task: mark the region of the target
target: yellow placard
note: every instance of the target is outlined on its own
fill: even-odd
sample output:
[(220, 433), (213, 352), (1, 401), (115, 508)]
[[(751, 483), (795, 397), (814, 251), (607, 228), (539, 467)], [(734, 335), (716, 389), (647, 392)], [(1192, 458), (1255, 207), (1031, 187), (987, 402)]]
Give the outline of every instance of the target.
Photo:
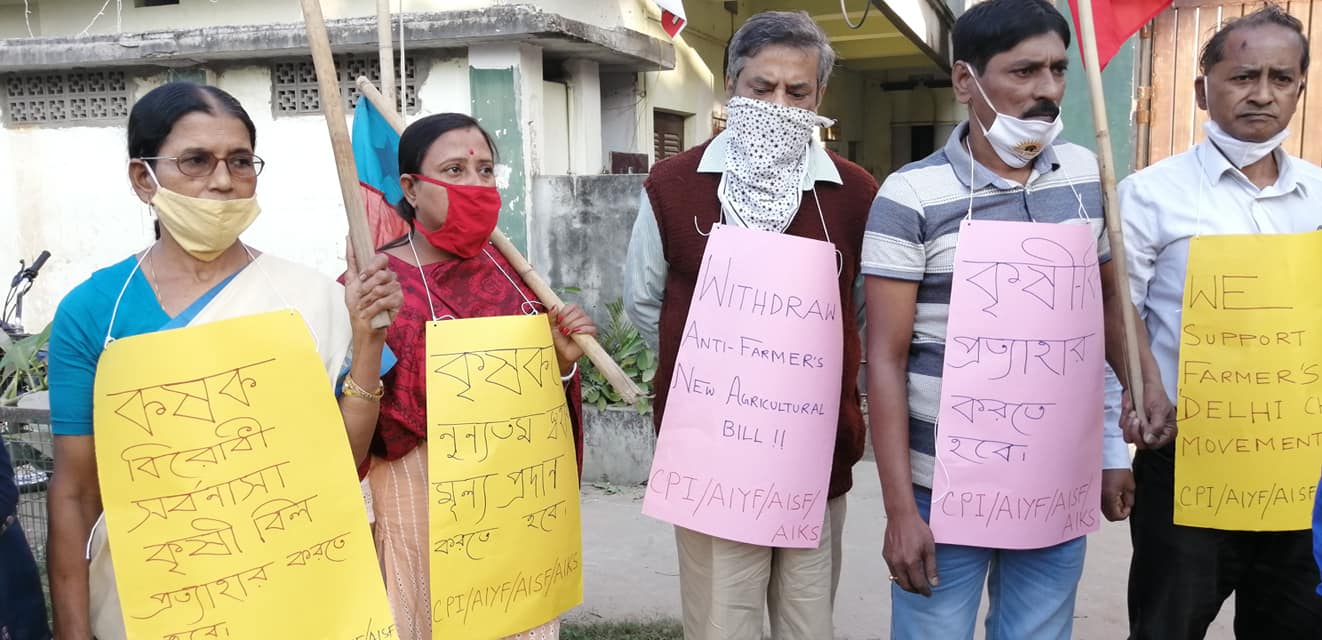
[(1230, 530), (1279, 531), (1308, 529), (1322, 454), (1322, 289), (1314, 284), (1322, 264), (1322, 231), (1301, 234), (1197, 237), (1190, 241), (1179, 354), (1174, 523), (1182, 525)]
[(117, 340), (102, 353), (95, 379), (94, 420), (98, 471), (113, 562), (128, 638), (308, 638), (348, 640), (395, 637), (393, 621), (369, 531), (364, 504), (342, 420), (325, 370), (302, 318), (293, 311), (279, 311)]
[(577, 468), (572, 428), (546, 315), (465, 319), (429, 323), (426, 330), (431, 600), (434, 638), (493, 639), (515, 634), (544, 624), (582, 601), (581, 530)]

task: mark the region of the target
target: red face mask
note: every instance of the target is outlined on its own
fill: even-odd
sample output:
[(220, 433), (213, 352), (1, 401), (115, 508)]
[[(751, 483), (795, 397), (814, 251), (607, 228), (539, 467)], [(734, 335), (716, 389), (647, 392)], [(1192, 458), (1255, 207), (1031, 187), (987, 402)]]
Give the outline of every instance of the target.
[(482, 250), (496, 226), (501, 205), (501, 200), (497, 187), (452, 184), (418, 174), (412, 174), (414, 178), (446, 189), (448, 198), (446, 219), (439, 229), (429, 230), (415, 220), (414, 227), (435, 247), (465, 259), (475, 257)]

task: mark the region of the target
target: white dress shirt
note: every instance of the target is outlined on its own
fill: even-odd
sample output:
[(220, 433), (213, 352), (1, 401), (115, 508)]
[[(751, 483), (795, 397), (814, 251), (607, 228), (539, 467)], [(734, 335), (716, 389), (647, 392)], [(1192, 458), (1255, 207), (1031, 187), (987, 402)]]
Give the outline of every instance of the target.
[(1204, 141), (1188, 151), (1166, 159), (1123, 180), (1119, 188), (1133, 300), (1150, 335), (1153, 354), (1160, 369), (1164, 386), (1174, 403), (1178, 397), (1177, 390), (1181, 319), (1190, 239), (1196, 235), (1288, 233), (1316, 231), (1322, 226), (1322, 168), (1290, 156), (1278, 147), (1273, 153), (1280, 169), (1277, 181), (1263, 189), (1256, 188), (1212, 143)]
[(1119, 469), (1129, 469), (1132, 465), (1129, 445), (1124, 439), (1123, 433), (1119, 426), (1119, 422), (1122, 404), (1122, 387), (1110, 366), (1106, 364), (1104, 376), (1104, 402), (1102, 464), (1104, 470)]

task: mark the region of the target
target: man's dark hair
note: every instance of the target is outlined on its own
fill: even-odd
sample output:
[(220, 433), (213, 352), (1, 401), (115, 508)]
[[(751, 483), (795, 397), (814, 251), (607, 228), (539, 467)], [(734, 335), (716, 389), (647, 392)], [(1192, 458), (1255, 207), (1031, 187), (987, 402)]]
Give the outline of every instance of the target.
[(1205, 75), (1224, 58), (1226, 42), (1233, 30), (1272, 25), (1280, 26), (1293, 32), (1298, 36), (1301, 46), (1300, 72), (1306, 74), (1309, 64), (1309, 43), (1304, 31), (1303, 23), (1278, 5), (1270, 4), (1254, 12), (1225, 22), (1221, 27), (1205, 44), (1201, 52), (1200, 63), (1201, 74)]
[(1053, 32), (1059, 35), (1067, 48), (1071, 43), (1070, 26), (1062, 14), (1051, 4), (1043, 0), (989, 0), (973, 6), (963, 13), (955, 23), (952, 36), (954, 60), (967, 62), (980, 74), (984, 72), (988, 61), (996, 55), (1012, 49), (1025, 40), (1040, 35)]
[(726, 77), (728, 81), (736, 81), (749, 60), (757, 55), (767, 45), (781, 45), (819, 53), (817, 82), (819, 90), (826, 86), (835, 61), (836, 55), (824, 30), (805, 11), (765, 11), (752, 16), (733, 34), (728, 50)]

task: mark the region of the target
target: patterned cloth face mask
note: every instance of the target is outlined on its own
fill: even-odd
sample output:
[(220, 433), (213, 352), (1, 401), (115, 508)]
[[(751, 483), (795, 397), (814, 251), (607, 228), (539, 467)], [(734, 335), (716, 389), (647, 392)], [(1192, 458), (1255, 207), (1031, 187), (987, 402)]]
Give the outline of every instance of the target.
[(780, 233), (788, 227), (799, 209), (804, 189), (803, 182), (808, 170), (808, 154), (814, 128), (832, 125), (833, 121), (808, 110), (745, 97), (732, 97), (727, 106), (727, 151), (726, 166), (718, 186), (718, 198), (722, 205), (722, 212), (730, 221), (745, 227)]

